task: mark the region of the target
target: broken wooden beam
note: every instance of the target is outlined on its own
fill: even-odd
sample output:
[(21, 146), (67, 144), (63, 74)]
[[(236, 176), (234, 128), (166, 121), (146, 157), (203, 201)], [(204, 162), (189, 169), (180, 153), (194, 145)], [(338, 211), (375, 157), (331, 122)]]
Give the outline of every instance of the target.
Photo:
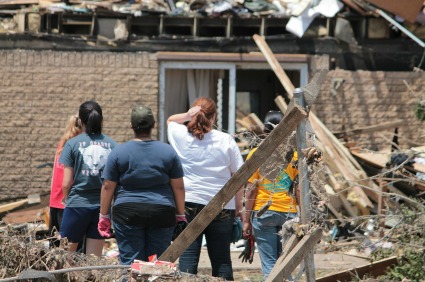
[(301, 238), (300, 239), (297, 235), (293, 234), (287, 241), (288, 242), (284, 242), (282, 253), (277, 262), (276, 263), (276, 264), (280, 264), (286, 257), (294, 248), (299, 242)]
[(33, 204), (40, 203), (40, 195), (38, 194), (29, 194), (26, 199), (21, 200), (14, 202), (2, 205), (0, 205), (0, 213), (6, 212), (22, 206), (26, 204)]
[(260, 135), (263, 134), (264, 134), (264, 125), (263, 123), (258, 117), (255, 113), (250, 113), (241, 119), (237, 119), (236, 122), (240, 125), (244, 127), (248, 130)]
[(266, 280), (266, 282), (280, 281), (284, 281), (294, 270), (301, 262), (313, 249), (316, 244), (320, 241), (322, 234), (322, 230), (318, 228), (311, 231), (311, 233), (304, 236), (295, 246), (292, 250), (282, 261), (278, 261), (273, 268)]
[[(340, 162), (337, 166), (340, 169), (344, 169), (341, 173), (348, 182), (354, 182), (358, 179), (362, 179), (366, 178), (366, 174), (356, 160), (352, 157), (350, 153), (318, 118), (314, 113), (309, 113), (309, 119), (314, 130), (320, 142), (325, 143), (323, 146), (327, 148), (324, 153), (332, 151), (332, 154), (336, 160)], [(295, 88), (264, 39), (264, 38), (258, 35), (254, 35), (253, 38), (260, 50), (263, 54), (272, 69), (287, 92), (289, 98), (293, 98), (293, 92)], [(363, 211), (366, 211), (366, 207), (373, 207), (373, 205), (368, 198), (368, 196), (373, 198), (376, 202), (378, 197), (375, 192), (367, 189), (363, 189), (361, 186), (353, 185), (352, 190), (356, 193), (359, 200), (359, 204)], [(283, 113), (288, 108), (283, 98), (274, 100)], [(360, 173), (357, 175), (351, 171)], [(373, 185), (370, 181), (367, 184)], [(377, 188), (376, 184), (373, 188)]]
[(0, 206), (0, 213), (6, 212), (14, 209), (24, 205), (28, 203), (28, 200), (24, 199), (26, 200), (21, 200), (14, 202), (6, 204)]
[(377, 261), (363, 266), (357, 267), (344, 271), (329, 275), (316, 279), (316, 282), (323, 282), (346, 281), (351, 281), (354, 279), (362, 279), (366, 275), (373, 277), (377, 277), (386, 273), (388, 268), (392, 266), (397, 264), (397, 257), (393, 256), (388, 258)]
[(353, 129), (349, 130), (335, 131), (332, 133), (338, 138), (349, 137), (354, 136), (360, 134), (368, 133), (385, 130), (390, 129), (392, 129), (405, 123), (405, 121), (401, 120), (395, 120), (397, 121), (393, 121), (384, 123), (377, 125), (372, 125)]
[(265, 41), (264, 38), (256, 34), (252, 36), (254, 37), (253, 38), (260, 50), (263, 54), (272, 69), (287, 92), (288, 96), (288, 97), (292, 98), (293, 93), (295, 89), (295, 88), (290, 80), (282, 68), (271, 50), (268, 45)]
[(280, 95), (278, 96), (274, 99), (274, 100), (275, 103), (278, 107), (282, 113), (285, 113), (287, 109), (287, 104), (283, 97)]
[(292, 134), (294, 130), (301, 121), (307, 117), (307, 113), (298, 106), (295, 106), (283, 119), (261, 144), (251, 158), (245, 162), (242, 166), (213, 198), (190, 223), (187, 227), (165, 251), (160, 257), (159, 260), (174, 262), (183, 252), (202, 232), (215, 217), (223, 208), (246, 183), (250, 176), (256, 171), (281, 143), (285, 142)]
[[(327, 160), (333, 162), (341, 174), (351, 187), (352, 191), (357, 195), (359, 204), (361, 208), (371, 208), (374, 206), (366, 194), (373, 192), (358, 185), (356, 185), (356, 181), (366, 178), (365, 173), (357, 162), (351, 155), (348, 149), (342, 150), (338, 144), (339, 142), (337, 138), (333, 135), (313, 113), (310, 113), (310, 120), (316, 135), (325, 149), (324, 153)], [(375, 199), (378, 195), (374, 192)]]

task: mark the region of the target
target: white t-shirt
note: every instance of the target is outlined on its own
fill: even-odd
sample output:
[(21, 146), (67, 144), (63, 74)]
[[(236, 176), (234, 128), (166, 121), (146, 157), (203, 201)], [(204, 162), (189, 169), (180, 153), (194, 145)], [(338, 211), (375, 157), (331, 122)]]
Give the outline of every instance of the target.
[[(215, 130), (210, 131), (205, 135), (203, 140), (199, 140), (189, 133), (186, 126), (171, 121), (168, 126), (168, 139), (170, 144), (176, 151), (182, 162), (184, 174), (185, 196), (185, 201), (205, 205), (207, 205), (211, 200), (227, 182), (231, 177), (232, 173), (234, 173), (243, 165), (243, 160), (238, 147), (231, 135)], [(223, 209), (235, 209), (235, 202), (233, 198)]]

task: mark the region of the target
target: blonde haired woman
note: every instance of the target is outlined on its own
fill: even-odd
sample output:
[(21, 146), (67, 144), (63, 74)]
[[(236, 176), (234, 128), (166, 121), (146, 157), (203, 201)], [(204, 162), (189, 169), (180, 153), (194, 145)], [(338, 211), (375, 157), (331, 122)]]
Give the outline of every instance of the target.
[[(174, 148), (182, 162), (184, 174), (183, 180), (186, 192), (185, 207), (185, 212), (188, 222), (192, 221), (196, 216), (222, 188), (236, 171), (242, 166), (243, 162), (239, 149), (231, 135), (212, 129), (217, 115), (215, 102), (209, 98), (198, 98), (188, 112), (170, 116), (167, 121), (168, 127), (168, 140)], [(232, 229), (235, 215), (238, 216), (241, 208), (240, 193), (235, 201), (231, 201), (223, 207), (222, 211), (206, 228), (203, 232), (186, 250), (179, 259), (179, 267), (181, 271), (197, 275), (199, 258), (202, 245), (202, 234), (206, 237), (208, 252), (212, 267), (212, 276), (221, 277), (227, 280), (233, 280), (233, 274), (230, 253), (230, 244), (232, 240)]]
[(62, 202), (63, 196), (62, 187), (62, 183), (64, 171), (64, 166), (58, 162), (61, 153), (63, 149), (65, 143), (70, 139), (76, 136), (82, 132), (81, 122), (79, 120), (77, 115), (73, 115), (69, 117), (66, 126), (65, 131), (60, 140), (57, 148), (54, 160), (52, 176), (51, 183), (50, 196), (50, 200), (49, 204), (50, 210), (49, 233), (52, 236), (54, 232), (59, 232), (62, 219), (63, 215), (64, 205)]

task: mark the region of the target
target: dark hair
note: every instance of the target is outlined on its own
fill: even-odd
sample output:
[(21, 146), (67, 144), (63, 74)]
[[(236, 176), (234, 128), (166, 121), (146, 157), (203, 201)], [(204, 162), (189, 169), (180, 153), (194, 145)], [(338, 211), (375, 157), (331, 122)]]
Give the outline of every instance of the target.
[(264, 119), (264, 132), (266, 133), (270, 133), (279, 123), (283, 118), (285, 116), (279, 111), (269, 111), (266, 115)]
[(192, 118), (187, 125), (188, 131), (195, 137), (200, 140), (203, 140), (205, 134), (212, 130), (213, 123), (212, 119), (216, 114), (216, 106), (214, 101), (210, 98), (200, 97), (194, 101), (193, 106), (200, 106), (201, 110), (194, 116)]
[(85, 128), (86, 133), (91, 134), (101, 134), (102, 130), (102, 126), (103, 120), (102, 110), (99, 104), (94, 101), (87, 101), (80, 105), (79, 112), (79, 117)]

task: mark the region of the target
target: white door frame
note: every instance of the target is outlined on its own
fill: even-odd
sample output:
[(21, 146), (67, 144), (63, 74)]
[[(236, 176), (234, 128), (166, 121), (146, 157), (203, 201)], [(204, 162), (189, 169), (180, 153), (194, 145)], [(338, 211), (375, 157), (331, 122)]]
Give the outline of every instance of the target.
[[(228, 121), (228, 134), (234, 134), (236, 129), (236, 69), (260, 69), (269, 70), (270, 66), (266, 63), (238, 63), (234, 62), (230, 63), (220, 62), (181, 62), (169, 61), (160, 63), (159, 82), (159, 125), (158, 129), (159, 133), (159, 137), (161, 141), (165, 141), (165, 132), (164, 128), (166, 127), (165, 106), (165, 75), (166, 69), (221, 69), (229, 71), (229, 82)], [(300, 85), (294, 87), (300, 87), (306, 85), (308, 82), (308, 63), (281, 63), (284, 67), (285, 70), (298, 71), (300, 72)], [(225, 109), (217, 109), (219, 112)]]
[[(161, 141), (165, 141), (165, 133), (164, 129), (166, 125), (165, 108), (165, 73), (166, 69), (221, 69), (229, 71), (229, 115), (228, 124), (235, 124), (236, 106), (235, 102), (236, 96), (236, 69), (235, 64), (228, 63), (206, 62), (160, 62), (159, 93), (159, 136)], [(223, 109), (218, 108), (217, 111), (221, 112)], [(233, 131), (234, 134), (234, 128)]]

